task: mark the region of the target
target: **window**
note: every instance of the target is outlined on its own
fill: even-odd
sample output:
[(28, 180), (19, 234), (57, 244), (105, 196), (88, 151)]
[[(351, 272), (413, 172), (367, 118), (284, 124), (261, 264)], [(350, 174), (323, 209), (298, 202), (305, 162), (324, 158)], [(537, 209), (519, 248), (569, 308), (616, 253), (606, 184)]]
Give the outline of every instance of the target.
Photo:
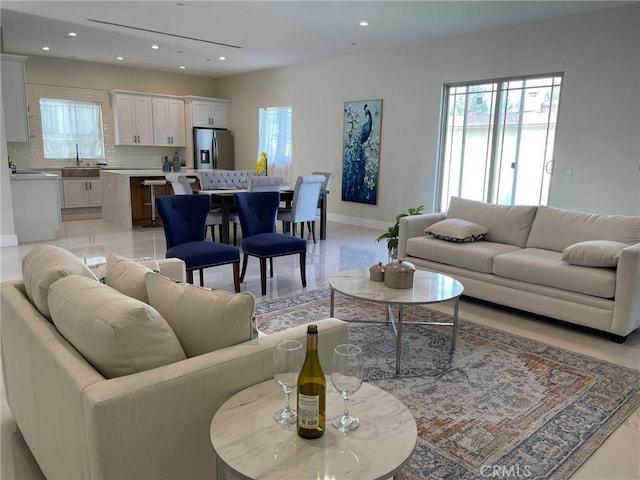
[(446, 211), (451, 196), (461, 196), (466, 198), (500, 204), (524, 204), (547, 205), (548, 198), (562, 76), (558, 75), (526, 77), (451, 85), (445, 85), (440, 144), (439, 149), (437, 199), (441, 211)]
[(75, 158), (77, 154), (83, 158), (90, 158), (105, 159), (102, 112), (101, 103), (60, 99), (40, 98), (40, 109), (42, 125), (44, 158), (53, 158), (60, 159)]
[(288, 106), (282, 107), (259, 108), (259, 139), (258, 154), (263, 151), (267, 153), (268, 157), (268, 171), (270, 175), (275, 175), (282, 176), (284, 183), (290, 182), (290, 177), (292, 153), (292, 139), (291, 135), (292, 115), (292, 107)]

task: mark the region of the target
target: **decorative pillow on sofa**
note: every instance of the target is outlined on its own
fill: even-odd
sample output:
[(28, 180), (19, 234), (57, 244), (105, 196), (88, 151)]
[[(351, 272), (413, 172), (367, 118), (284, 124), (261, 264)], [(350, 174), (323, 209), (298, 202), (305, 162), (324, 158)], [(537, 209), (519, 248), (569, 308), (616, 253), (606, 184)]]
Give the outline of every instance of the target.
[(29, 298), (42, 315), (51, 320), (51, 316), (48, 305), (48, 292), (50, 285), (62, 278), (74, 274), (81, 275), (93, 280), (97, 283), (97, 278), (79, 257), (65, 249), (51, 245), (36, 245), (22, 260), (22, 274), (26, 292)]
[(587, 241), (576, 243), (565, 248), (562, 255), (562, 260), (570, 264), (574, 265), (590, 267), (616, 267), (621, 251), (630, 245), (621, 242), (598, 240)]
[(106, 267), (106, 284), (111, 287), (128, 296), (144, 302), (149, 303), (145, 279), (146, 274), (154, 271), (159, 271), (158, 262), (154, 260), (143, 262), (133, 260), (113, 254), (107, 258)]
[(212, 290), (186, 283), (177, 283), (161, 275), (149, 273), (146, 277), (147, 286), (150, 303), (167, 321), (175, 333), (188, 357), (192, 357), (237, 344), (254, 338), (255, 320), (254, 315), (255, 299), (251, 293), (245, 292), (237, 294), (221, 290)]
[(76, 275), (71, 275), (60, 280), (51, 286), (48, 299), (53, 321), (60, 333), (106, 378), (112, 378), (132, 374), (183, 360), (186, 356), (175, 334), (167, 323), (156, 310), (142, 302), (132, 298), (96, 281)]
[(484, 239), (488, 232), (486, 228), (475, 223), (460, 219), (451, 218), (443, 220), (432, 225), (426, 228), (424, 232), (438, 239), (455, 242), (462, 243), (472, 242)]

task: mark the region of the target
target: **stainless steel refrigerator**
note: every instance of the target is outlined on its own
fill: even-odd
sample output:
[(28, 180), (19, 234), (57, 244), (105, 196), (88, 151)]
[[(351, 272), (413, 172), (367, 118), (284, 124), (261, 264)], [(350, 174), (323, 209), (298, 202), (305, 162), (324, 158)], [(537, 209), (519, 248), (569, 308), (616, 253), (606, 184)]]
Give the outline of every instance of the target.
[(233, 138), (231, 132), (225, 129), (201, 128), (193, 128), (194, 164), (197, 169), (204, 170), (217, 169), (234, 170)]

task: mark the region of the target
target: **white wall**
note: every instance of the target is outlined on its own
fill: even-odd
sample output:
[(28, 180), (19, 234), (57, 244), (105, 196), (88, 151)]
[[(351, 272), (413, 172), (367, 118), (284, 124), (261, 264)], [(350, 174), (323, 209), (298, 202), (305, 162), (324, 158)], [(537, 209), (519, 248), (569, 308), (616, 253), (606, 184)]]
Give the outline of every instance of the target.
[[(325, 60), (218, 80), (218, 95), (232, 100), (232, 127), (235, 136), (237, 168), (253, 168), (257, 160), (258, 107), (288, 105), (293, 106), (293, 177), (316, 170), (337, 172), (337, 177), (329, 201), (330, 218), (373, 226), (391, 221), (397, 213), (423, 203), (429, 212), (433, 209), (435, 164), (439, 124), (438, 120), (442, 87), (444, 83), (543, 73), (564, 72), (550, 204), (557, 207), (609, 214), (640, 214), (640, 117), (640, 7), (635, 5), (525, 24), (390, 50)], [(341, 201), (343, 102), (383, 98), (380, 180), (377, 206)], [(569, 180), (562, 175), (570, 167), (573, 174)]]

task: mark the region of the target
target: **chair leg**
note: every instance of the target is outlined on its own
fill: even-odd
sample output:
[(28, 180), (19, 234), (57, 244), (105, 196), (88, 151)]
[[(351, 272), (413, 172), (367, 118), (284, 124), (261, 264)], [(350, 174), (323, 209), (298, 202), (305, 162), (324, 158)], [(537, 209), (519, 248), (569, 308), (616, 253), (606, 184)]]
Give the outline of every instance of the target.
[(244, 253), (243, 257), (243, 261), (242, 270), (239, 281), (243, 283), (244, 279), (246, 272), (248, 260), (248, 254)]
[(193, 284), (193, 272), (192, 270), (188, 270), (187, 272), (186, 270), (186, 279), (187, 283)]
[(215, 225), (211, 225), (210, 227), (211, 231), (211, 237), (213, 242), (215, 242)]
[(260, 260), (260, 267), (261, 287), (261, 291), (263, 296), (266, 295), (266, 258), (262, 257), (258, 260)]
[(199, 272), (199, 285), (202, 286), (204, 285), (203, 270), (205, 269), (200, 269)]
[(304, 239), (305, 237), (304, 235), (305, 225), (304, 221), (300, 223), (301, 231), (301, 238)]
[(274, 272), (273, 265), (273, 257), (271, 257), (269, 258), (270, 268), (270, 277), (273, 277)]
[(295, 222), (291, 222), (291, 234), (294, 236), (298, 235), (297, 234), (297, 224)]
[(312, 234), (313, 243), (315, 244), (316, 243), (315, 230), (315, 221), (310, 221), (312, 222), (308, 222), (309, 228)]
[(236, 293), (240, 293), (240, 261), (238, 260), (237, 262), (233, 262), (233, 267), (234, 285), (235, 291)]
[(237, 245), (237, 223), (234, 222), (233, 225), (233, 244), (236, 245)]
[(300, 255), (300, 271), (302, 283), (303, 288), (304, 286), (305, 288), (307, 284), (306, 279), (306, 252), (301, 252)]

